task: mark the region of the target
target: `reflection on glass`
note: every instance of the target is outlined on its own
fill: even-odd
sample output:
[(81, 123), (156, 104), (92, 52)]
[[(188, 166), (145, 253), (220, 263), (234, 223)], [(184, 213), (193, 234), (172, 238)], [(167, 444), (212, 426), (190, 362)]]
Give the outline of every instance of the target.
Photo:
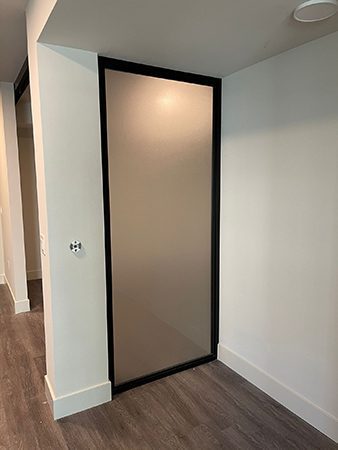
[(110, 70), (106, 70), (106, 84), (111, 222), (113, 282), (113, 315), (115, 383), (118, 384), (210, 354), (211, 314), (210, 282), (211, 262), (211, 166), (212, 144), (212, 88), (193, 84), (132, 74)]

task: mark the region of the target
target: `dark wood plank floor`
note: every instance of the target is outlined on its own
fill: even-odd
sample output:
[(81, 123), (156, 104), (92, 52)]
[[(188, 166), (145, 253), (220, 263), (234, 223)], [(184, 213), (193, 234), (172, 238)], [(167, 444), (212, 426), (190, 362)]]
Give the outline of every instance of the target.
[(195, 449), (199, 450), (218, 449), (338, 449), (334, 443), (219, 362), (214, 362), (167, 378), (121, 394), (108, 404), (54, 422), (44, 396), (43, 377), (45, 370), (41, 284), (37, 281), (29, 283), (30, 297), (33, 301), (32, 312), (14, 316), (6, 286), (0, 286), (0, 449), (129, 449)]

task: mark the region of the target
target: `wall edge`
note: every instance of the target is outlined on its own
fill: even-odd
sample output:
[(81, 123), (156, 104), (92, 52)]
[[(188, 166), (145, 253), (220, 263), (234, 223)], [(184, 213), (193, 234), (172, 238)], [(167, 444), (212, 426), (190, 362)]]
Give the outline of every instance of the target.
[(54, 420), (57, 420), (64, 417), (80, 412), (107, 402), (111, 401), (112, 397), (111, 392), (111, 385), (110, 381), (95, 385), (79, 391), (76, 391), (66, 395), (56, 397), (48, 378), (45, 374), (45, 392), (48, 403), (51, 409)]

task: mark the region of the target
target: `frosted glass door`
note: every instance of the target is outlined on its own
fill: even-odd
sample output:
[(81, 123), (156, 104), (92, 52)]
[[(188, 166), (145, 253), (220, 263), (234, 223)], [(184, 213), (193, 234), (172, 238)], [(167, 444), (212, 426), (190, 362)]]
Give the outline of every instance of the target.
[(149, 375), (211, 354), (211, 251), (213, 87), (105, 69), (108, 161), (109, 172), (112, 279), (114, 371), (115, 385)]

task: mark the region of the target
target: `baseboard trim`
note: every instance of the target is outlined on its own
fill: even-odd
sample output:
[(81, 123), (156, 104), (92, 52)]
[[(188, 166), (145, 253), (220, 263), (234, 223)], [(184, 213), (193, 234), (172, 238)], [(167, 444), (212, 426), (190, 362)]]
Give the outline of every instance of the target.
[(23, 299), (25, 300), (15, 301), (14, 304), (14, 308), (15, 314), (23, 313), (25, 312), (29, 312), (30, 310), (30, 303), (29, 299)]
[(242, 376), (250, 382), (273, 398), (294, 413), (336, 442), (338, 442), (338, 419), (309, 400), (300, 394), (296, 392), (287, 386), (247, 360), (220, 343), (218, 349), (218, 359), (223, 363)]
[(9, 290), (12, 300), (15, 314), (23, 313), (25, 312), (29, 312), (30, 310), (30, 303), (29, 299), (16, 300), (13, 291), (9, 282), (5, 274), (4, 275), (4, 280)]
[(60, 397), (56, 397), (46, 374), (45, 379), (45, 389), (46, 397), (53, 414), (54, 420), (74, 414), (99, 405), (111, 401), (111, 385), (110, 381), (98, 385), (92, 386), (86, 389), (74, 392)]
[(43, 278), (42, 277), (42, 273), (41, 269), (39, 270), (28, 270), (26, 274), (27, 276), (27, 280), (29, 281), (39, 279)]
[(0, 285), (5, 284), (5, 278), (4, 274), (0, 274)]

